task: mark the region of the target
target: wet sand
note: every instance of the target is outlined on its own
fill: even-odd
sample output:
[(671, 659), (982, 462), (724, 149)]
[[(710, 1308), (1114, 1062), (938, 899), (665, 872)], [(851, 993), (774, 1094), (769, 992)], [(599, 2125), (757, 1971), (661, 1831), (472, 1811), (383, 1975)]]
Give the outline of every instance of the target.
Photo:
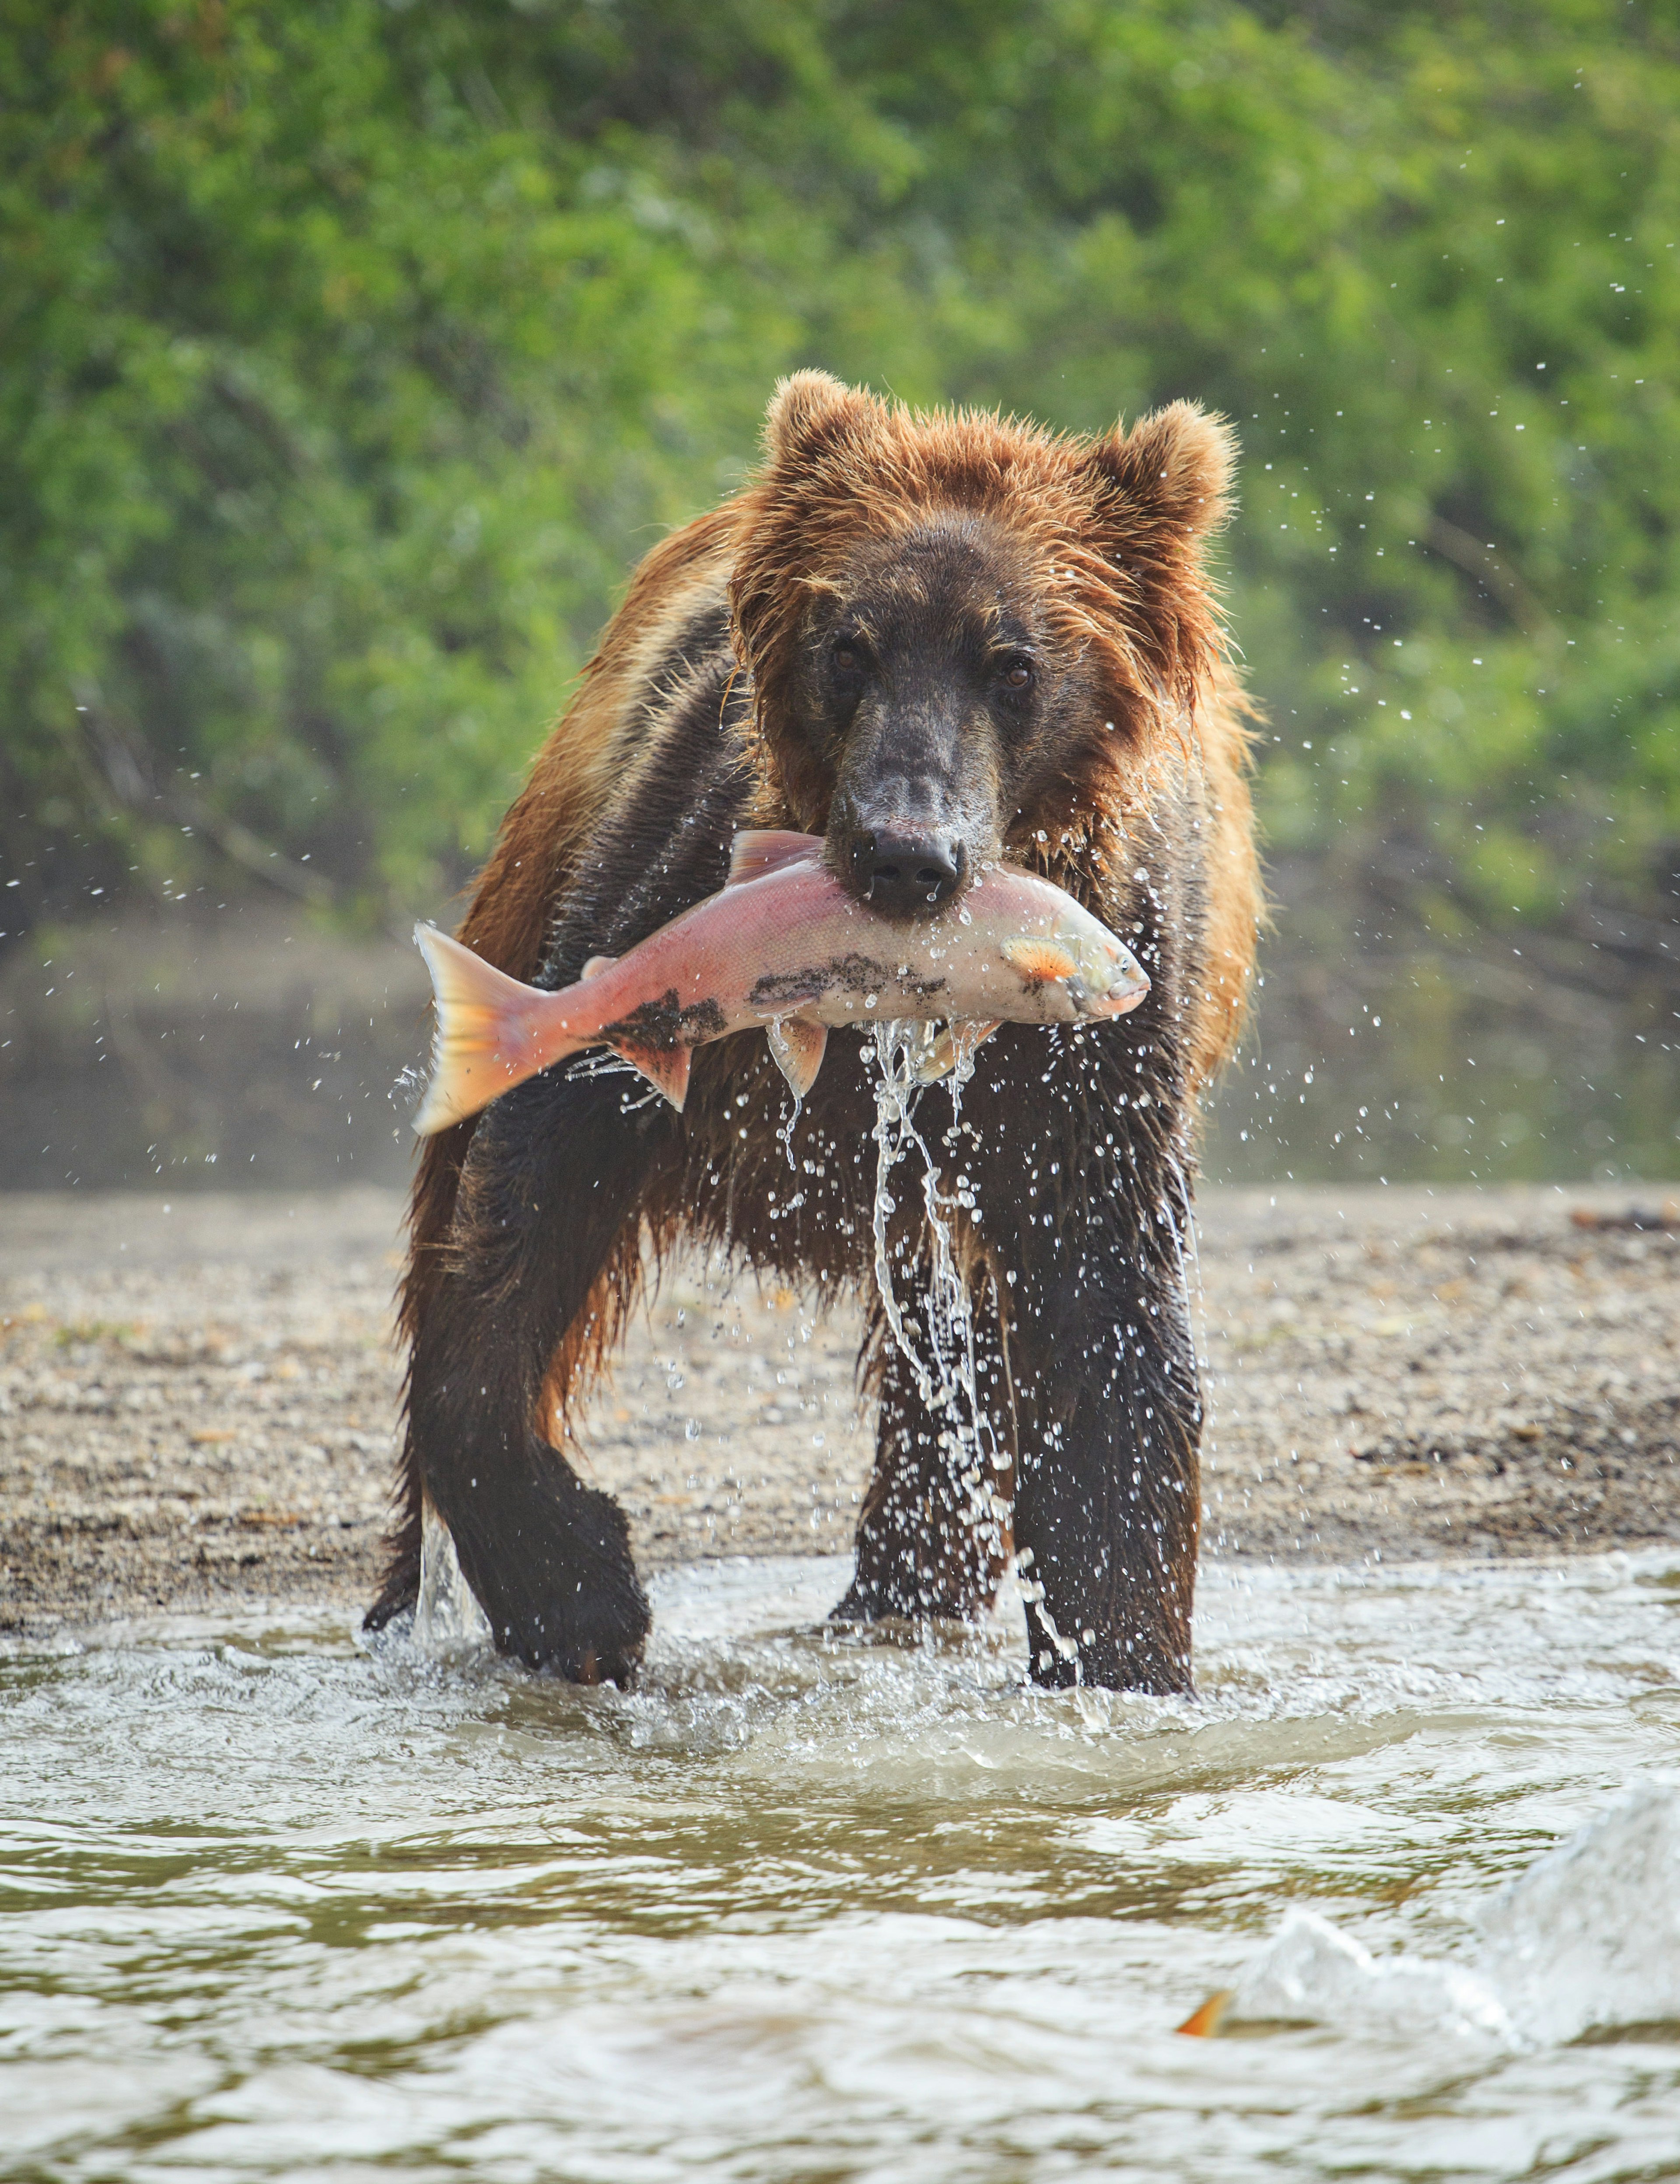
[[(1575, 1552), (1680, 1536), (1680, 1232), (1627, 1226), (1629, 1208), (1662, 1209), (1661, 1190), (1299, 1188), (1204, 1194), (1199, 1272), (1210, 1420), (1204, 1472), (1208, 1555), (1382, 1559)], [(20, 1195), (0, 1198), (0, 1630), (27, 1637), (154, 1611), (365, 1601), (372, 1591), (393, 1452), (398, 1373), (389, 1337), (400, 1201), (393, 1192), (357, 1189), (284, 1196)], [(843, 1551), (868, 1472), (872, 1440), (854, 1394), (856, 1306), (825, 1315), (787, 1290), (718, 1289), (698, 1265), (667, 1278), (587, 1421), (584, 1466), (623, 1501), (647, 1565), (715, 1555)]]

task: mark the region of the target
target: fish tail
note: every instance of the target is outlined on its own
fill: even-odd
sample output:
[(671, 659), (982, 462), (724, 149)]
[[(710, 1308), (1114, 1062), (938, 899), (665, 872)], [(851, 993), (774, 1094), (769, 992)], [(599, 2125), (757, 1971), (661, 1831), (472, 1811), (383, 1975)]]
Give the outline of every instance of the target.
[(554, 1016), (555, 994), (513, 979), (434, 927), (416, 925), (414, 937), (426, 961), (434, 988), (436, 1021), (431, 1080), (413, 1126), (419, 1135), (431, 1135), (476, 1112), (500, 1095), (587, 1043), (544, 1019)]

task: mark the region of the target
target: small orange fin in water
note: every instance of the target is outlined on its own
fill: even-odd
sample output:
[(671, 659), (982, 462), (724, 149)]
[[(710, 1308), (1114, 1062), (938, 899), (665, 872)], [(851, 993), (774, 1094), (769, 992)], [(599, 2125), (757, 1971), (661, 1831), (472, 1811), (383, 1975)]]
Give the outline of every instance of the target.
[(1024, 978), (1035, 984), (1048, 983), (1070, 977), (1078, 969), (1076, 961), (1067, 950), (1051, 939), (1021, 935), (1003, 943), (1000, 952)]
[(553, 994), (521, 984), (437, 928), (420, 923), (414, 932), (429, 968), (435, 994), (436, 1022), (431, 1078), (413, 1126), (419, 1135), (431, 1135), (479, 1112), (487, 1103), (576, 1046), (576, 1042), (542, 1042), (539, 1022), (554, 1006)]
[(774, 1018), (765, 1027), (770, 1052), (798, 1101), (804, 1101), (821, 1067), (828, 1037), (827, 1027), (793, 1017)]
[(735, 886), (765, 876), (788, 864), (820, 856), (823, 844), (821, 838), (789, 830), (755, 829), (738, 832), (732, 839), (731, 866), (725, 886)]
[(587, 959), (579, 975), (579, 983), (591, 979), (611, 967), (619, 959), (614, 956), (598, 955)]
[(662, 1050), (626, 1041), (614, 1041), (615, 1050), (654, 1086), (679, 1113), (684, 1106), (691, 1073), (692, 1050), (686, 1046)]
[(1216, 1991), (1189, 2017), (1175, 2029), (1177, 2033), (1192, 2036), (1211, 2037), (1218, 2034), (1234, 1997), (1234, 1990), (1227, 1988)]

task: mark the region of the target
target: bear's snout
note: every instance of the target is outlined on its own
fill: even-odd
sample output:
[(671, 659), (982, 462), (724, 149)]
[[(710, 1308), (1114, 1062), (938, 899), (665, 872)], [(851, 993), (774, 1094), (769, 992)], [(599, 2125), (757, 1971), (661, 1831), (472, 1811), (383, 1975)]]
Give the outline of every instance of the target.
[(955, 836), (918, 826), (881, 826), (859, 833), (851, 847), (853, 886), (861, 900), (887, 915), (915, 915), (948, 901), (961, 887), (967, 859), (965, 845)]

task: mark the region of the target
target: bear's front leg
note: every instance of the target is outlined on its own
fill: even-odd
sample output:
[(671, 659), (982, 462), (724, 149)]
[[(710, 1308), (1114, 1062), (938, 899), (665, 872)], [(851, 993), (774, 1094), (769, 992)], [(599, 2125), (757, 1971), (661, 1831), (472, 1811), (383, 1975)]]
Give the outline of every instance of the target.
[(643, 1193), (672, 1132), (663, 1113), (623, 1114), (618, 1080), (570, 1081), (551, 1072), (503, 1096), (479, 1123), (465, 1164), (444, 1277), (414, 1337), (407, 1403), (424, 1489), (452, 1535), (464, 1575), (487, 1613), (498, 1648), (583, 1684), (631, 1681), (649, 1627), (649, 1610), (632, 1563), (626, 1518), (612, 1497), (585, 1485), (546, 1437), (538, 1412), (548, 1367), (562, 1339), (590, 1312), (598, 1279), (640, 1211)]
[(1190, 1692), (1192, 1613), (1199, 1522), (1199, 1451), (1201, 1413), (1184, 1269), (1190, 1216), (1187, 1194), (1166, 1190), (1143, 1212), (1138, 1197), (1117, 1192), (1032, 1230), (1010, 1340), (1020, 1426), (1015, 1533), (1025, 1593), (1032, 1678), (1048, 1687), (1083, 1683), (1163, 1694)]

